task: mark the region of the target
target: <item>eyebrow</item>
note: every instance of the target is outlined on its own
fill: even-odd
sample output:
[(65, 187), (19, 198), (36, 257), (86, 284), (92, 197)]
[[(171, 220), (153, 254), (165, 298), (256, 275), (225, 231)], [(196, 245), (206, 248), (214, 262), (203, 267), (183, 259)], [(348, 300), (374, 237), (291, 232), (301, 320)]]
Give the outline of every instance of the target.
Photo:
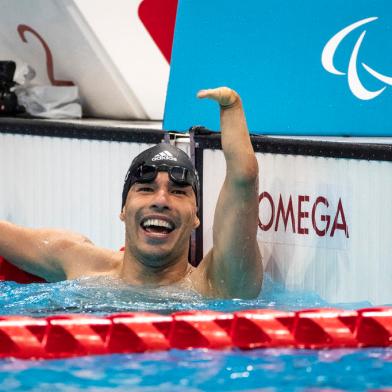
[(171, 180), (169, 180), (169, 186), (177, 187), (182, 188), (187, 188), (189, 187), (193, 189), (191, 185), (189, 184), (179, 184)]

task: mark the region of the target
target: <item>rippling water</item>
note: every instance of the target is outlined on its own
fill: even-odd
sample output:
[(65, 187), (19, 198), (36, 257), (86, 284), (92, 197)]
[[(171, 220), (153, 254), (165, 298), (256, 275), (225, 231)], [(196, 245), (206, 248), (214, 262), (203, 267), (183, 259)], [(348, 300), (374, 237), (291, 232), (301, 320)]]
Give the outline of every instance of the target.
[[(263, 308), (272, 308), (286, 310), (332, 306), (315, 293), (298, 291), (287, 291), (266, 276), (263, 289), (259, 297), (253, 300), (232, 299), (228, 300), (213, 300), (207, 299), (194, 292), (176, 286), (153, 289), (129, 286), (109, 278), (87, 278), (50, 284), (31, 284), (27, 285), (10, 282), (0, 282), (0, 315), (20, 314), (44, 317), (51, 314), (60, 313), (89, 313), (97, 315), (125, 311), (149, 311), (161, 313), (170, 313), (174, 311), (194, 309), (201, 310), (233, 311), (242, 309)], [(350, 304), (331, 304), (335, 306), (351, 309), (372, 306), (367, 302)]]
[[(332, 350), (318, 351), (271, 349), (249, 351), (218, 351), (198, 350), (186, 351), (172, 350), (168, 352), (128, 355), (114, 355), (45, 361), (26, 361), (11, 359), (0, 360), (0, 391), (121, 391), (272, 391), (347, 391), (381, 390), (392, 386), (392, 349)], [(348, 304), (329, 304), (313, 292), (287, 291), (266, 277), (262, 293), (255, 300), (208, 300), (194, 292), (177, 287), (153, 289), (132, 287), (111, 279), (91, 278), (48, 284), (38, 284), (22, 285), (11, 282), (0, 282), (0, 315), (19, 314), (43, 317), (51, 314), (72, 313), (86, 313), (99, 315), (127, 311), (150, 311), (166, 314), (174, 311), (191, 309), (227, 311), (256, 308), (270, 308), (288, 310), (334, 306), (350, 309), (372, 306), (367, 302)]]
[(87, 357), (64, 360), (36, 361), (4, 360), (0, 362), (0, 391), (48, 391), (98, 391), (102, 392), (117, 391), (188, 391), (313, 391), (380, 391), (384, 388), (392, 388), (392, 349), (382, 349), (312, 351), (302, 350), (280, 350), (256, 350), (248, 352), (232, 351), (225, 352), (200, 350), (184, 351), (174, 350), (167, 352), (131, 355), (114, 355), (99, 357)]

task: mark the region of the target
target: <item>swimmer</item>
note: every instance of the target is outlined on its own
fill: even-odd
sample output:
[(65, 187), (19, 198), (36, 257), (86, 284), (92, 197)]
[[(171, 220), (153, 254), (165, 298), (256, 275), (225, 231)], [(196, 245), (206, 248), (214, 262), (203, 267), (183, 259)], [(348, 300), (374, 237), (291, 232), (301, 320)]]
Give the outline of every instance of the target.
[(131, 285), (154, 287), (177, 285), (190, 288), (207, 297), (216, 298), (253, 298), (259, 295), (263, 277), (262, 261), (256, 237), (258, 217), (258, 164), (251, 144), (241, 100), (236, 92), (226, 87), (215, 88), (198, 92), (198, 98), (212, 99), (220, 105), (220, 112), (222, 147), (226, 162), (226, 175), (215, 210), (213, 229), (213, 246), (196, 268), (191, 266), (188, 261), (189, 240), (192, 232), (200, 223), (197, 211), (200, 188), (198, 176), (188, 156), (178, 148), (162, 143), (143, 152), (134, 159), (125, 178), (120, 218), (125, 224), (125, 251), (115, 251), (97, 247), (84, 236), (63, 230), (26, 228), (4, 221), (0, 221), (0, 254), (17, 267), (52, 282), (91, 276), (106, 276), (119, 279)]

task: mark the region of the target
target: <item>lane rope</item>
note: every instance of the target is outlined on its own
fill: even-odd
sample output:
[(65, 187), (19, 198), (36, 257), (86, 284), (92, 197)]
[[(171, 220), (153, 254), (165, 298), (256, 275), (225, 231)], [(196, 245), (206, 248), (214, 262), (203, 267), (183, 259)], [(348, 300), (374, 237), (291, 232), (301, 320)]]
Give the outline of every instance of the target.
[(175, 349), (237, 349), (248, 350), (262, 348), (286, 348), (317, 349), (379, 347), (392, 347), (392, 307), (363, 308), (357, 311), (324, 308), (295, 311), (285, 311), (265, 309), (244, 310), (232, 313), (223, 313), (211, 311), (191, 311), (177, 312), (167, 315), (140, 312), (112, 314), (105, 317), (67, 314), (39, 318), (16, 316), (0, 316), (0, 358), (47, 359), (120, 353), (137, 353)]

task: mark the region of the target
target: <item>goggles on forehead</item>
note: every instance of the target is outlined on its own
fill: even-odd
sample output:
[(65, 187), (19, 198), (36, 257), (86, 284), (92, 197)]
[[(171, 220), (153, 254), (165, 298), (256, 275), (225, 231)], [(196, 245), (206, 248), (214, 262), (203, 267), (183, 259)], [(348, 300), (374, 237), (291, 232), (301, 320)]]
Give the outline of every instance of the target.
[(197, 179), (196, 175), (193, 171), (181, 166), (154, 165), (141, 164), (135, 171), (132, 175), (132, 183), (137, 182), (151, 182), (155, 180), (157, 176), (159, 171), (165, 171), (168, 173), (170, 180), (174, 183), (178, 185), (185, 186), (192, 186), (196, 191), (197, 187)]
[(200, 185), (197, 172), (193, 167), (177, 166), (168, 165), (163, 163), (156, 165), (142, 162), (144, 163), (133, 165), (133, 163), (126, 174), (122, 195), (122, 209), (125, 205), (128, 193), (132, 185), (138, 182), (143, 183), (153, 182), (156, 178), (159, 171), (163, 171), (167, 172), (170, 180), (173, 183), (180, 186), (190, 186), (192, 187), (196, 197), (196, 203), (198, 207), (200, 204)]

